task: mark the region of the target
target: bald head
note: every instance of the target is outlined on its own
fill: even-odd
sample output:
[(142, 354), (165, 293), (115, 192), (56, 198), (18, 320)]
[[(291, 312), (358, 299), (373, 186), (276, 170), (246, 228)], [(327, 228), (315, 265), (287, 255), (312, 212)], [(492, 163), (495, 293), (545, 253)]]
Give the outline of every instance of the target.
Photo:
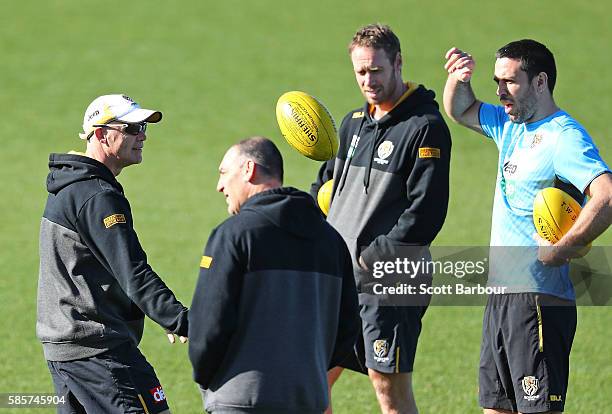
[(255, 136), (243, 140), (234, 146), (242, 157), (252, 160), (258, 166), (263, 177), (276, 180), (282, 185), (284, 172), (282, 155), (274, 143), (270, 140), (261, 136)]
[(266, 138), (257, 136), (243, 140), (228, 149), (219, 167), (219, 180), (217, 186), (217, 190), (225, 195), (229, 214), (237, 214), (245, 201), (257, 193), (282, 186), (283, 168), (282, 156), (274, 143)]

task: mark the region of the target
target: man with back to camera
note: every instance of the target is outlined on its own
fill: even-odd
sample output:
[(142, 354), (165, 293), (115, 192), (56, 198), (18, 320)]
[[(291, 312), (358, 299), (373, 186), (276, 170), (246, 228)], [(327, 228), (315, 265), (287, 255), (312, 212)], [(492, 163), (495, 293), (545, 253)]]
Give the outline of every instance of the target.
[[(471, 55), (456, 48), (447, 51), (445, 68), (449, 73), (444, 93), (444, 105), (447, 113), (455, 121), (492, 139), (499, 149), (499, 162), (492, 219), (491, 246), (533, 246), (531, 258), (526, 247), (523, 256), (511, 264), (506, 260), (490, 263), (489, 284), (506, 286), (508, 294), (490, 295), (485, 309), (480, 362), (480, 403), (486, 414), (518, 412), (525, 413), (563, 412), (569, 376), (569, 356), (576, 328), (575, 293), (569, 275), (569, 261), (583, 254), (577, 246), (586, 246), (608, 228), (612, 220), (612, 175), (585, 129), (557, 106), (553, 98), (553, 92), (556, 81), (556, 67), (553, 54), (542, 44), (529, 38), (510, 43), (497, 50), (494, 75), (501, 107), (477, 101), (470, 84), (475, 64)], [(552, 247), (537, 235), (532, 217), (534, 197), (539, 190), (553, 186), (560, 188), (573, 196), (582, 204), (586, 196), (590, 197), (571, 230)]]
[(130, 206), (116, 177), (127, 166), (141, 163), (147, 124), (161, 121), (162, 112), (143, 109), (126, 95), (105, 95), (97, 98), (90, 104), (85, 113), (81, 138), (87, 140), (86, 153), (51, 154), (47, 180), (48, 198), (40, 228), (40, 267), (38, 291), (37, 335), (42, 343), (57, 395), (65, 401), (57, 407), (60, 413), (152, 413), (169, 412), (165, 394), (154, 371), (137, 347), (142, 337), (145, 314), (166, 329), (171, 343), (175, 341), (174, 334), (179, 335), (181, 342), (186, 342), (188, 330), (188, 311), (150, 266), (134, 230)]
[(333, 196), (328, 220), (341, 234), (349, 247), (358, 286), (363, 335), (356, 345), (355, 355), (329, 372), (330, 389), (344, 367), (363, 372), (369, 375), (383, 413), (416, 413), (417, 409), (412, 390), (412, 372), (422, 318), (427, 308), (426, 303), (415, 306), (387, 306), (377, 296), (365, 293), (363, 283), (375, 262), (391, 258), (409, 246), (428, 246), (440, 230), (446, 217), (449, 193), (450, 133), (438, 109), (434, 93), (421, 85), (402, 81), (402, 59), (399, 39), (388, 26), (373, 23), (358, 30), (348, 47), (357, 83), (366, 100), (364, 107), (350, 112), (343, 120), (339, 130), (340, 145), (337, 158), (323, 164), (311, 191), (313, 198), (323, 183), (334, 177)]
[(217, 191), (224, 193), (231, 216), (211, 232), (200, 265), (200, 274), (189, 313), (190, 335), (189, 353), (195, 380), (201, 386), (207, 411), (226, 413), (322, 413), (328, 405), (326, 372), (350, 352), (358, 332), (357, 297), (349, 252), (342, 238), (324, 219), (309, 195), (290, 187), (283, 187), (283, 160), (277, 148), (268, 138), (252, 137), (233, 145), (226, 153), (220, 165)]

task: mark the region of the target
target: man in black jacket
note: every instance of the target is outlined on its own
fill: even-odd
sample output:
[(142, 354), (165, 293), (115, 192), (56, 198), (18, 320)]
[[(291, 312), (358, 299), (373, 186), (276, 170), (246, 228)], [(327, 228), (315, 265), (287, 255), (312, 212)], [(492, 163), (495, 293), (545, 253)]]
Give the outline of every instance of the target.
[(40, 266), (38, 292), (37, 336), (41, 341), (57, 394), (61, 400), (59, 411), (69, 413), (168, 412), (166, 397), (153, 369), (137, 348), (143, 333), (145, 314), (167, 330), (170, 342), (174, 342), (174, 334), (180, 335), (181, 342), (187, 341), (188, 325), (187, 310), (149, 265), (134, 230), (130, 206), (116, 177), (124, 167), (141, 162), (147, 123), (160, 122), (161, 112), (143, 109), (126, 95), (105, 95), (95, 99), (86, 110), (81, 138), (87, 140), (86, 153), (51, 154), (47, 180), (48, 198), (40, 228)]
[(203, 391), (206, 411), (236, 412), (322, 413), (328, 405), (326, 373), (350, 352), (359, 330), (358, 305), (350, 255), (341, 237), (325, 220), (308, 194), (289, 187), (282, 187), (283, 169), (281, 154), (271, 141), (262, 137), (252, 137), (229, 148), (220, 165), (217, 190), (225, 195), (231, 217), (214, 229), (208, 241), (200, 265), (200, 273), (189, 315), (190, 333), (189, 354), (194, 372), (194, 378)]
[[(363, 326), (363, 340), (357, 344), (357, 358), (343, 362), (341, 366), (369, 373), (382, 411), (386, 413), (416, 413), (417, 409), (412, 392), (411, 375), (421, 323), (428, 301), (410, 306), (385, 306), (379, 297), (366, 291), (368, 280), (372, 280), (370, 271), (378, 264), (401, 255), (412, 246), (428, 246), (439, 232), (446, 216), (449, 193), (450, 133), (440, 113), (432, 91), (412, 82), (404, 83), (402, 79), (402, 60), (399, 40), (387, 25), (372, 24), (358, 30), (348, 47), (357, 83), (366, 100), (364, 107), (351, 111), (343, 120), (339, 131), (340, 145), (337, 158), (324, 164), (312, 189), (313, 197), (324, 182), (334, 178), (334, 187), (328, 220), (340, 233), (349, 247), (357, 280)], [(329, 373), (330, 385), (337, 379), (341, 371), (340, 366)], [(424, 247), (417, 258), (428, 257), (428, 249)]]

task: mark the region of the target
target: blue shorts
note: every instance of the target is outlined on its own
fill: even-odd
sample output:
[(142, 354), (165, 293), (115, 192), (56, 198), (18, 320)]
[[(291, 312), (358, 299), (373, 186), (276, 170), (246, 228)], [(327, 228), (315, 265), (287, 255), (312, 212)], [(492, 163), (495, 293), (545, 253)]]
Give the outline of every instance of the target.
[(58, 413), (74, 414), (79, 413), (136, 413), (155, 414), (169, 409), (164, 392), (152, 367), (134, 344), (127, 342), (121, 345), (96, 356), (72, 361), (47, 361), (57, 395), (64, 398), (66, 403), (58, 407)]

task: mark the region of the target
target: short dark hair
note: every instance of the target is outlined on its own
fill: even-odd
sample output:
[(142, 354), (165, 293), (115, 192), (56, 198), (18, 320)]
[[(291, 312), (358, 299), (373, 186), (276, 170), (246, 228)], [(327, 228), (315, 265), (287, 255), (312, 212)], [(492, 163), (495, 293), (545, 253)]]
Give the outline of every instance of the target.
[(274, 143), (270, 140), (262, 136), (253, 136), (240, 141), (236, 146), (240, 154), (252, 160), (259, 166), (263, 175), (269, 178), (276, 179), (282, 184), (284, 172), (282, 155)]
[(548, 87), (551, 94), (552, 95), (556, 81), (557, 74), (555, 60), (551, 51), (544, 45), (534, 40), (528, 39), (524, 39), (515, 41), (509, 43), (498, 50), (495, 55), (497, 59), (504, 58), (516, 59), (521, 61), (521, 69), (527, 73), (529, 81), (542, 72), (546, 73), (548, 77)]
[(398, 38), (394, 33), (389, 26), (378, 23), (370, 24), (359, 29), (356, 31), (348, 48), (350, 55), (356, 47), (367, 47), (377, 49), (383, 49), (392, 63), (395, 61), (397, 54), (401, 52), (400, 42)]

